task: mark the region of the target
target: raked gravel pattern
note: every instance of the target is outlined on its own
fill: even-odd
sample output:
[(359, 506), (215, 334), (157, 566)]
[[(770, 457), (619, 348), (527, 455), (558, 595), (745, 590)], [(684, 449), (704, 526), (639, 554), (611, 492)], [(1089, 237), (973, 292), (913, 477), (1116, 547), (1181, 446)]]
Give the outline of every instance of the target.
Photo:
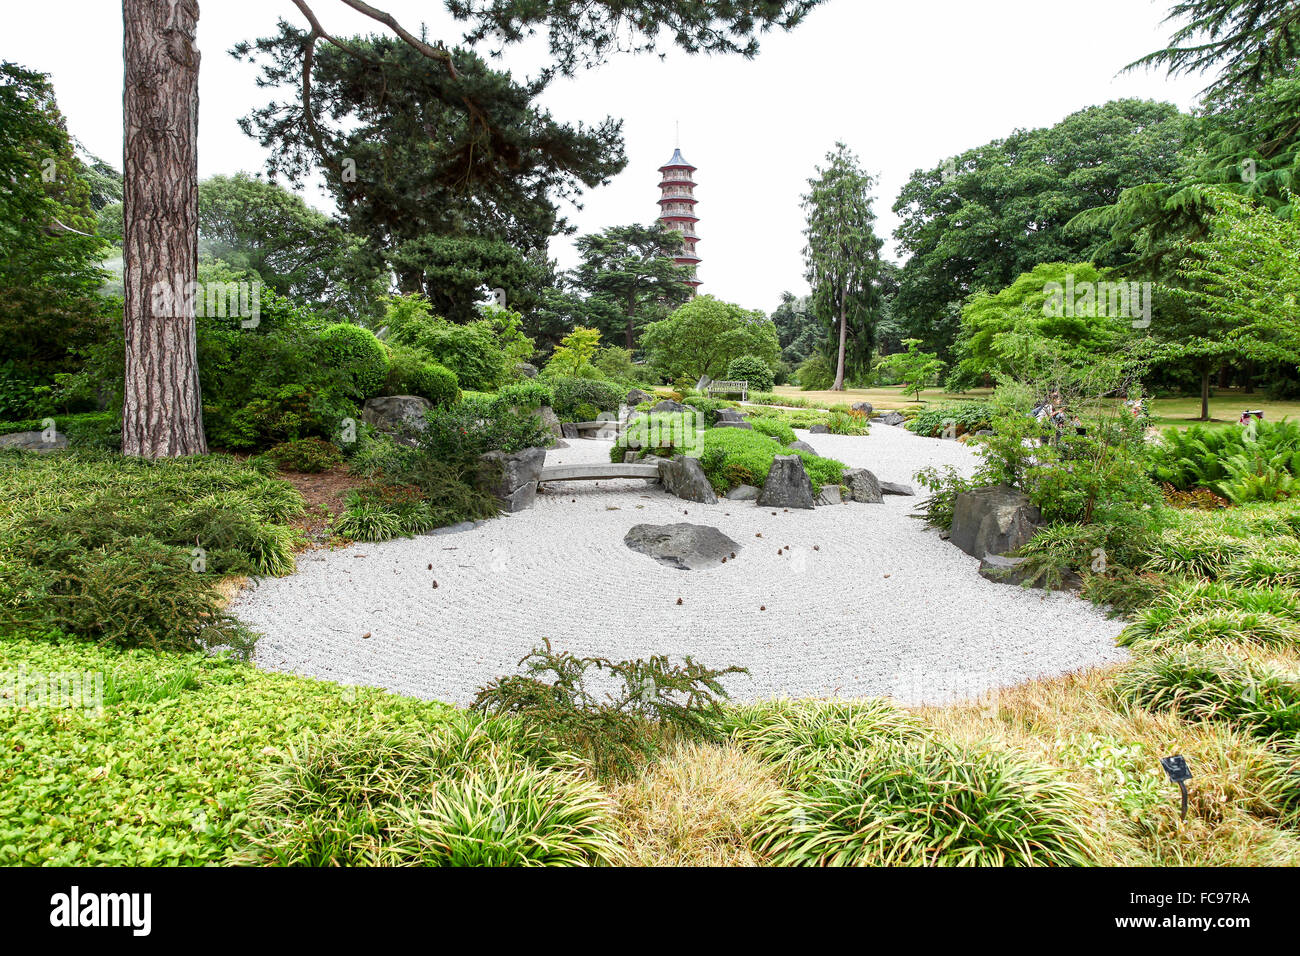
[[(977, 574), (978, 564), (911, 515), (919, 498), (886, 497), (884, 505), (848, 504), (787, 512), (729, 500), (710, 506), (681, 501), (640, 480), (547, 485), (533, 510), (483, 523), (470, 531), (303, 553), (293, 576), (257, 581), (238, 596), (232, 610), (262, 636), (254, 656), (260, 667), (463, 704), (495, 676), (515, 672), (518, 660), (548, 637), (556, 649), (614, 659), (689, 655), (708, 666), (742, 665), (751, 671), (723, 682), (734, 699), (891, 696), (907, 706), (969, 699), (999, 687), (1128, 659), (1114, 641), (1123, 626), (1081, 599), (986, 582)], [(883, 480), (912, 483), (914, 472), (932, 463), (970, 473), (976, 462), (968, 447), (877, 424), (866, 437), (799, 434), (822, 454), (872, 470)], [(736, 560), (702, 572), (673, 570), (625, 547), (623, 537), (633, 524), (685, 522), (713, 525), (743, 545)], [(548, 454), (548, 465), (608, 460), (609, 441), (578, 440)]]

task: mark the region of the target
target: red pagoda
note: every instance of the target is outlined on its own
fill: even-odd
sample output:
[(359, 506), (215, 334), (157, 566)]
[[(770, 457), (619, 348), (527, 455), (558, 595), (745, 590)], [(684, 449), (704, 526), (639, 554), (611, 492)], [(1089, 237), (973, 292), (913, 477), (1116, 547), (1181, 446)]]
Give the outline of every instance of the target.
[(683, 235), (683, 247), (675, 260), (678, 265), (690, 267), (692, 276), (687, 282), (695, 291), (701, 284), (696, 275), (696, 268), (701, 260), (696, 251), (696, 243), (700, 240), (696, 233), (696, 225), (699, 220), (695, 213), (696, 199), (692, 190), (696, 184), (692, 175), (697, 168), (688, 163), (677, 148), (668, 163), (658, 169), (661, 174), (660, 224)]

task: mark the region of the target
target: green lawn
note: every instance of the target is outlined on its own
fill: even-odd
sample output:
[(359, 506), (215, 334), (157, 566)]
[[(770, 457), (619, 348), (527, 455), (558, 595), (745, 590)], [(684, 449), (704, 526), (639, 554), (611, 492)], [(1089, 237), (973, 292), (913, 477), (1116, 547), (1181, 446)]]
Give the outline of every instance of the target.
[[(897, 386), (866, 389), (850, 389), (840, 392), (826, 390), (805, 392), (794, 386), (785, 385), (774, 388), (774, 394), (808, 403), (816, 407), (870, 401), (877, 410), (914, 408), (919, 406)], [(1248, 408), (1264, 410), (1266, 421), (1279, 421), (1285, 418), (1300, 420), (1300, 401), (1269, 401), (1260, 393), (1246, 394), (1238, 390), (1218, 390), (1210, 402), (1211, 427), (1221, 427), (1236, 423), (1242, 411)], [(1199, 422), (1200, 400), (1198, 396), (1156, 399), (1153, 403), (1155, 425), (1161, 427), (1186, 427)], [(978, 389), (959, 395), (947, 393), (938, 388), (922, 392), (922, 400), (927, 403), (988, 398), (992, 393), (992, 389)]]

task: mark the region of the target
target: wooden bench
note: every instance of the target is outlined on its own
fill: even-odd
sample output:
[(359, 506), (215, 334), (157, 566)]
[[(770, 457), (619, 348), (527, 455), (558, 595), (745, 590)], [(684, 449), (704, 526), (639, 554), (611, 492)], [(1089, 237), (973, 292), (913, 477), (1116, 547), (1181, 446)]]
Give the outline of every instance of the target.
[(657, 464), (596, 463), (544, 466), (538, 484), (556, 481), (579, 481), (640, 478), (650, 480), (658, 480), (659, 473)]
[(739, 393), (742, 401), (747, 401), (748, 381), (719, 381), (708, 384), (708, 393), (711, 397), (716, 394), (734, 394)]

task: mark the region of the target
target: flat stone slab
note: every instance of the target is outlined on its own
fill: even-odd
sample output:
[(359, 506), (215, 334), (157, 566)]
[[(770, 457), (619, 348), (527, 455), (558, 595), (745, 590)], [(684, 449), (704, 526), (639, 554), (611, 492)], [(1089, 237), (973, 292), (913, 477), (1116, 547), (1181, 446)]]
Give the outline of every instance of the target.
[(886, 495), (903, 496), (916, 496), (915, 490), (910, 485), (885, 481), (880, 481), (879, 484), (882, 494)]
[(639, 524), (630, 529), (623, 541), (632, 550), (649, 556), (665, 566), (681, 570), (698, 570), (717, 567), (741, 550), (740, 545), (715, 527), (687, 523), (665, 525)]
[(620, 464), (612, 463), (606, 464), (595, 463), (591, 464), (558, 465), (543, 467), (538, 483), (557, 481), (577, 481), (638, 478), (654, 480), (659, 480), (659, 469), (657, 464), (628, 463)]

